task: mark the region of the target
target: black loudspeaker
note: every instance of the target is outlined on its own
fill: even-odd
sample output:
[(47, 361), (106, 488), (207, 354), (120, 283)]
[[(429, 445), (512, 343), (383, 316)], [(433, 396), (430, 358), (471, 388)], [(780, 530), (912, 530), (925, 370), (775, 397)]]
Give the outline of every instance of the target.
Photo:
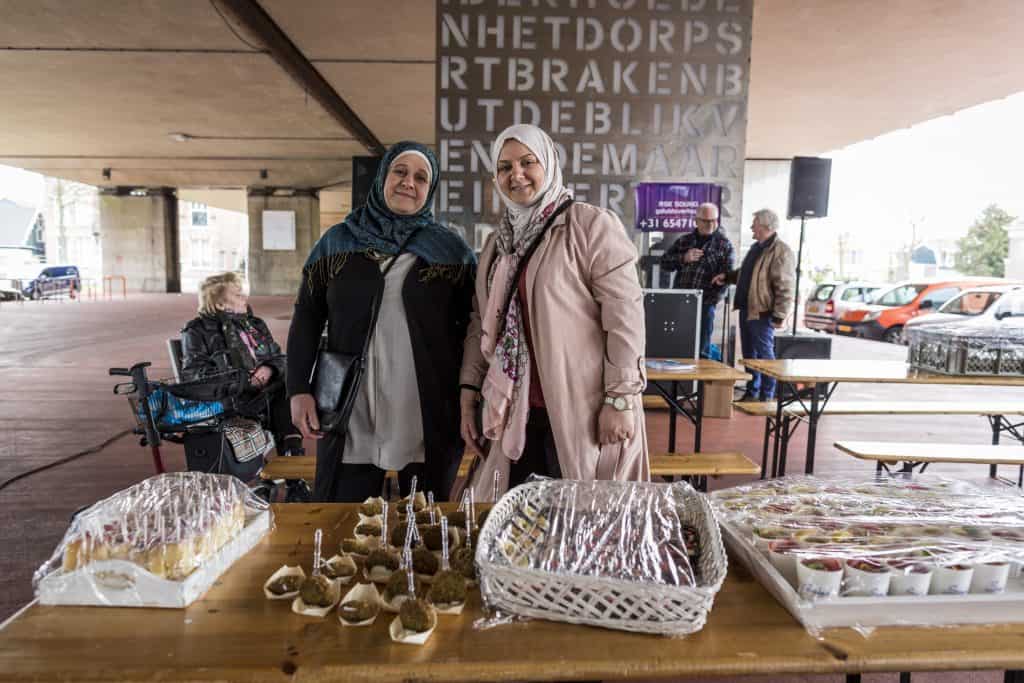
[(811, 157), (794, 157), (791, 163), (791, 169), (789, 189), (788, 219), (804, 217), (809, 218), (818, 218), (827, 216), (830, 184), (831, 159)]
[(352, 189), (352, 210), (366, 204), (381, 161), (381, 157), (371, 156), (358, 156), (353, 158)]

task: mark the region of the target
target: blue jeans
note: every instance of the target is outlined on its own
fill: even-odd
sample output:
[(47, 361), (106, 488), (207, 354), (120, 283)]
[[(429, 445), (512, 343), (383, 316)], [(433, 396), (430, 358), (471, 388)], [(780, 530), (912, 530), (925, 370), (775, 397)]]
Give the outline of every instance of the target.
[(703, 304), (701, 314), (700, 341), (699, 352), (700, 358), (709, 358), (709, 349), (711, 342), (712, 331), (714, 326), (714, 317), (716, 309), (716, 304)]
[[(774, 359), (774, 329), (770, 319), (765, 318), (751, 320), (747, 320), (747, 310), (739, 308), (741, 345), (743, 357), (750, 359)], [(753, 395), (760, 395), (761, 400), (773, 400), (776, 392), (776, 379), (745, 369), (753, 377), (747, 384), (747, 392)]]

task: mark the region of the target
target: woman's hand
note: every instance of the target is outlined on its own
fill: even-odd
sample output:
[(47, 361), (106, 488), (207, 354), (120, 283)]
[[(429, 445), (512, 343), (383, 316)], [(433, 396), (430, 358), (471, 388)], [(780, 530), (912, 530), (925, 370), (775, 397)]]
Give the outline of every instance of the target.
[(633, 438), (635, 430), (635, 420), (633, 410), (620, 411), (607, 404), (602, 406), (599, 416), (598, 433), (599, 444), (605, 445), (623, 442)]
[(261, 365), (254, 370), (250, 377), (250, 382), (254, 387), (261, 388), (267, 385), (273, 375), (273, 371), (269, 366)]
[(323, 435), (319, 430), (320, 429), (315, 400), (312, 394), (298, 394), (292, 396), (290, 400), (290, 409), (292, 422), (299, 430), (304, 438), (320, 439)]
[(476, 425), (476, 408), (480, 398), (479, 393), (470, 389), (462, 388), (460, 395), (460, 404), (461, 418), (460, 433), (470, 451), (476, 455), (483, 456), (479, 443), (481, 438)]

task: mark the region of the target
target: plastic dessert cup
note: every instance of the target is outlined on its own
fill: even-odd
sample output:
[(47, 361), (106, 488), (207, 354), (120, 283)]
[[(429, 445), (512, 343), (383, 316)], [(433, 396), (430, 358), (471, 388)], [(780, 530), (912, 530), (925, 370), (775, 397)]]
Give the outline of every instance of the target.
[(797, 574), (798, 592), (801, 598), (808, 600), (814, 600), (838, 596), (843, 576), (843, 566), (841, 560), (834, 558), (808, 558), (800, 560), (797, 564)]
[(797, 587), (797, 557), (793, 552), (802, 546), (797, 542), (792, 540), (781, 540), (769, 542), (768, 551), (769, 559), (771, 563), (782, 576), (793, 586)]
[(1000, 593), (1005, 591), (1011, 567), (1009, 561), (996, 561), (975, 565), (969, 589), (970, 593)]
[(934, 571), (932, 566), (923, 562), (917, 562), (906, 560), (894, 560), (889, 563), (891, 574), (889, 586), (889, 595), (898, 596), (905, 595), (922, 596), (928, 593)]
[(891, 574), (888, 567), (884, 564), (875, 560), (863, 559), (851, 559), (846, 561), (844, 570), (845, 578), (845, 586), (844, 595), (850, 596), (873, 597), (885, 596), (889, 589)]
[(974, 571), (973, 565), (956, 564), (937, 567), (933, 576), (929, 594), (950, 595), (966, 595), (969, 591)]

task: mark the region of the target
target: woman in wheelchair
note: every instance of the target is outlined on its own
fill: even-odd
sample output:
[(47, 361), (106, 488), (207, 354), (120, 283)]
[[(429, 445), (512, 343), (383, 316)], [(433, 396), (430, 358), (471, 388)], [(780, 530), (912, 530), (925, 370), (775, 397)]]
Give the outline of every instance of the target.
[(263, 320), (253, 315), (240, 276), (232, 271), (206, 278), (200, 287), (198, 315), (182, 329), (182, 380), (186, 382), (200, 380), (231, 369), (242, 369), (248, 372), (250, 385), (242, 397), (243, 411), (255, 416), (269, 417), (269, 428), (273, 432), (278, 455), (303, 455), (302, 436), (292, 423), (285, 388), (286, 364), (284, 355)]

